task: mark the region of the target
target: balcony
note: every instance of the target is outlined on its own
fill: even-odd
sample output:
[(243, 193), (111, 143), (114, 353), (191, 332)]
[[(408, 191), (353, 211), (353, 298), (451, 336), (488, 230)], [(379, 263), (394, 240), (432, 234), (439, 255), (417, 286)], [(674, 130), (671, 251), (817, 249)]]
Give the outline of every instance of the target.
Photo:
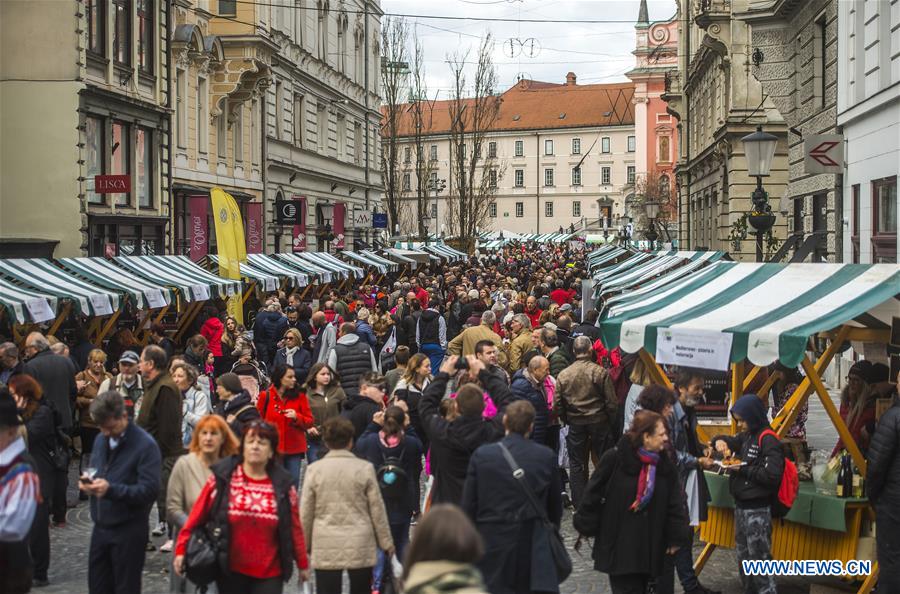
[(731, 0), (695, 0), (693, 10), (695, 15), (694, 21), (700, 28), (705, 29), (710, 26), (713, 22), (722, 20), (729, 21), (731, 14)]

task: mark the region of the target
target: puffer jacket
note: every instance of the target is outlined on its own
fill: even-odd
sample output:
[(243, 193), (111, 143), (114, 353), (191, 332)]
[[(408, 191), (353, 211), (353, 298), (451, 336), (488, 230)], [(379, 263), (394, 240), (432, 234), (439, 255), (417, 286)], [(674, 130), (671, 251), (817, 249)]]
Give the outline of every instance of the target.
[(372, 464), (347, 450), (332, 450), (323, 458), (309, 465), (302, 486), (301, 518), (307, 547), (311, 552), (312, 568), (326, 570), (374, 567), (376, 560), (376, 547), (383, 550), (394, 547), (385, 507)]
[(554, 400), (553, 409), (565, 423), (578, 425), (600, 423), (609, 428), (615, 418), (617, 410), (617, 397), (609, 374), (606, 370), (589, 359), (578, 359), (558, 375), (557, 396)]
[(867, 467), (866, 480), (868, 497), (875, 504), (886, 505), (897, 509), (900, 505), (900, 451), (900, 400), (895, 398), (894, 405), (884, 413), (878, 423), (867, 453)]
[(546, 394), (542, 388), (535, 384), (526, 368), (515, 373), (510, 384), (510, 391), (515, 398), (529, 401), (535, 409), (534, 427), (530, 437), (535, 442), (546, 445), (547, 429), (549, 422), (549, 407)]

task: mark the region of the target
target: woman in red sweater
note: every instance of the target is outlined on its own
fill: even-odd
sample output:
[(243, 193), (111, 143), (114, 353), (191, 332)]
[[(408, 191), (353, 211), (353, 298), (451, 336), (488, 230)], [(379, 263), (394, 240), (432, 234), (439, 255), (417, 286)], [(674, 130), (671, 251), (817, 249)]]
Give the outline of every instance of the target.
[(290, 475), (275, 461), (279, 441), (277, 429), (264, 421), (254, 421), (247, 426), (242, 437), (240, 454), (225, 459), (211, 466), (212, 473), (194, 505), (177, 541), (174, 569), (178, 575), (184, 575), (186, 548), (193, 530), (206, 524), (217, 512), (213, 509), (217, 492), (228, 493), (227, 514), (229, 528), (228, 557), (228, 573), (222, 573), (216, 581), (219, 594), (281, 594), (284, 582), (289, 581), (295, 564), (299, 571), (299, 583), (308, 580), (308, 558), (299, 513), (297, 490), (292, 484)]
[(260, 393), (256, 404), (262, 419), (276, 426), (280, 438), (278, 452), (282, 458), (282, 463), (293, 478), (293, 485), (299, 489), (301, 466), (307, 450), (306, 430), (314, 426), (314, 419), (307, 396), (298, 387), (294, 368), (284, 365), (277, 365), (273, 370), (269, 389)]

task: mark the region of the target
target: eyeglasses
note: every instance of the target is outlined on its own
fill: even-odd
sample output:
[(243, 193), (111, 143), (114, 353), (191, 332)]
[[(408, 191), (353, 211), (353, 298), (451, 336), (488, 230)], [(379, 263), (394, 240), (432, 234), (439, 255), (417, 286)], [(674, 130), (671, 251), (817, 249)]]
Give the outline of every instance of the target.
[(282, 338), (285, 340), (294, 340), (294, 337), (289, 335)]

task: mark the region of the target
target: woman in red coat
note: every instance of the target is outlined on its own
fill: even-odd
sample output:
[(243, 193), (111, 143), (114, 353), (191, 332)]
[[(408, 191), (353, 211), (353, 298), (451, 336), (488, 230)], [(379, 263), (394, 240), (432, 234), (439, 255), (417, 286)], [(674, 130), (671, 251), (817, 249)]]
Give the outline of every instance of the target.
[(224, 325), (214, 311), (209, 311), (209, 316), (200, 328), (200, 334), (207, 340), (209, 352), (214, 356), (214, 372), (217, 377), (231, 368), (225, 369), (227, 362), (223, 355), (222, 339), (225, 329)]
[(301, 466), (307, 450), (306, 431), (314, 425), (314, 419), (307, 396), (299, 388), (293, 367), (278, 364), (271, 374), (271, 385), (267, 390), (260, 393), (257, 402), (257, 407), (263, 420), (272, 424), (277, 428), (279, 436), (278, 452), (282, 457), (282, 463), (292, 476), (295, 487), (299, 489)]

